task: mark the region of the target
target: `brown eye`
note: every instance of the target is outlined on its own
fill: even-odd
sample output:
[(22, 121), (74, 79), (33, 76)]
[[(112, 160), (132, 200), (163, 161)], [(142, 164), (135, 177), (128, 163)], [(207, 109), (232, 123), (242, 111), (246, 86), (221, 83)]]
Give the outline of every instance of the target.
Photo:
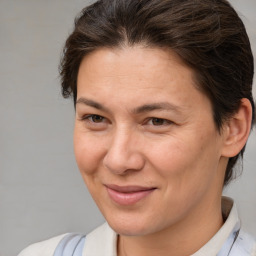
[(96, 123), (100, 123), (104, 121), (104, 117), (97, 115), (92, 115), (88, 118), (90, 118), (92, 122)]
[(152, 118), (152, 124), (156, 126), (164, 125), (166, 122), (166, 120), (159, 118)]

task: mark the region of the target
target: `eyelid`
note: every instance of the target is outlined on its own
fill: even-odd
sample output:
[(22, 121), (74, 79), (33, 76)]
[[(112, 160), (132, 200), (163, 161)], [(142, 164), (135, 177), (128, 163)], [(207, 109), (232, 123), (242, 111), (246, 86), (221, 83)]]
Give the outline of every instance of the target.
[(174, 122), (164, 118), (154, 117), (149, 117), (151, 118), (147, 118), (146, 122), (144, 123), (147, 124), (155, 119), (158, 120), (160, 120), (164, 122), (164, 124), (160, 125), (162, 124), (158, 125), (150, 124), (150, 125), (158, 127), (157, 126), (161, 127), (159, 126), (165, 126), (173, 124)]
[[(97, 114), (85, 114), (83, 115), (77, 119), (81, 124), (81, 126), (85, 129), (89, 131), (95, 132), (100, 131), (104, 131), (108, 129), (110, 124), (109, 120), (105, 117), (101, 115)], [(97, 117), (97, 119), (95, 120), (92, 119), (95, 117)], [(97, 120), (98, 118), (98, 122)]]
[[(82, 121), (88, 120), (89, 122), (94, 123), (103, 123), (104, 120), (105, 122), (106, 118), (104, 116), (96, 114), (86, 114), (88, 115), (84, 115), (79, 119)], [(89, 119), (94, 117), (98, 117), (102, 118), (102, 122), (94, 122), (91, 120)]]

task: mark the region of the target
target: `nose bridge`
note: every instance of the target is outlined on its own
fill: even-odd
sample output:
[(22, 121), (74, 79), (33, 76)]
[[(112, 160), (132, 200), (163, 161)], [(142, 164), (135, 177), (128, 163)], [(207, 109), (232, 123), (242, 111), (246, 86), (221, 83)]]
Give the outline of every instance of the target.
[(105, 166), (114, 173), (119, 174), (124, 174), (128, 170), (139, 170), (143, 168), (144, 162), (143, 156), (139, 149), (140, 139), (136, 131), (128, 127), (121, 127), (115, 130), (112, 135), (111, 141), (108, 149), (103, 161)]

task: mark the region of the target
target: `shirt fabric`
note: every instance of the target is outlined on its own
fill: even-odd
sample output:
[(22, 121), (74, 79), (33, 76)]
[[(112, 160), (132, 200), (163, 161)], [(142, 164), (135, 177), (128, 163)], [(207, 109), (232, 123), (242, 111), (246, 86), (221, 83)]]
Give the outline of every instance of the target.
[[(240, 226), (240, 222), (235, 204), (233, 203), (232, 199), (223, 196), (222, 201), (222, 210), (223, 216), (226, 220), (220, 229), (204, 246), (191, 256), (256, 256), (256, 241), (254, 238), (243, 231)], [(107, 223), (105, 223), (94, 230), (86, 236), (85, 242), (82, 251), (82, 256), (117, 256), (117, 251), (116, 253), (118, 235), (111, 229)], [(65, 241), (66, 234), (62, 235), (30, 246), (21, 252), (18, 256), (53, 256), (57, 246), (61, 242)]]

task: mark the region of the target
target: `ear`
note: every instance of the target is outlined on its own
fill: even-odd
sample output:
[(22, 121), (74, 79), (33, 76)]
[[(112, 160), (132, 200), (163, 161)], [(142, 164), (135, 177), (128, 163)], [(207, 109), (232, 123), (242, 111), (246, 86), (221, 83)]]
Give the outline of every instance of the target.
[(251, 104), (249, 100), (245, 98), (243, 98), (240, 103), (240, 105), (238, 111), (225, 123), (223, 128), (224, 140), (224, 144), (222, 150), (222, 156), (229, 157), (233, 157), (237, 155), (242, 149), (246, 143), (250, 133), (251, 128), (252, 114), (252, 108)]

